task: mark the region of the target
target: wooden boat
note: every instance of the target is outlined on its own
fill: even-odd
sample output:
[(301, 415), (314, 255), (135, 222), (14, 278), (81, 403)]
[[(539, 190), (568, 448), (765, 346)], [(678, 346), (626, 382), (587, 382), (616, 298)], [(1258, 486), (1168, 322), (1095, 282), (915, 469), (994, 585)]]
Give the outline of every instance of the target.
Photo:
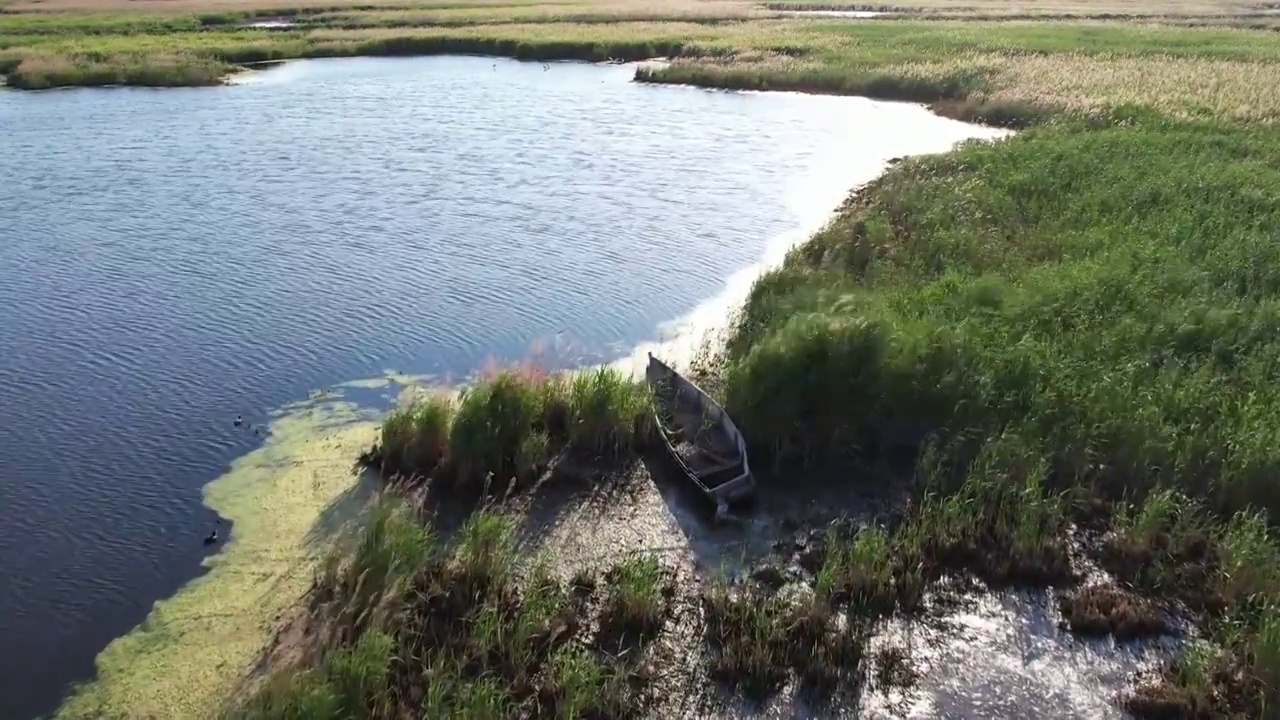
[(717, 518), (726, 515), (730, 503), (751, 498), (755, 492), (755, 482), (749, 467), (744, 438), (732, 420), (719, 404), (696, 385), (650, 353), (646, 370), (646, 379), (651, 388), (656, 424), (673, 459), (699, 490), (715, 504)]

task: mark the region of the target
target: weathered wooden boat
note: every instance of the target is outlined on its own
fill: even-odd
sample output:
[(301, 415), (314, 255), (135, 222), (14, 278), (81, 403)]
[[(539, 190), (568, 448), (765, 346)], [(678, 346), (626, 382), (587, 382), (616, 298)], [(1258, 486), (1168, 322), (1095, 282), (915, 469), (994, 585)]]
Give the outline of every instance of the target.
[(675, 462), (701, 492), (715, 504), (717, 517), (725, 516), (731, 503), (751, 498), (755, 493), (755, 482), (749, 466), (744, 438), (730, 417), (718, 403), (691, 381), (649, 353), (645, 379), (651, 387), (655, 421), (667, 448)]

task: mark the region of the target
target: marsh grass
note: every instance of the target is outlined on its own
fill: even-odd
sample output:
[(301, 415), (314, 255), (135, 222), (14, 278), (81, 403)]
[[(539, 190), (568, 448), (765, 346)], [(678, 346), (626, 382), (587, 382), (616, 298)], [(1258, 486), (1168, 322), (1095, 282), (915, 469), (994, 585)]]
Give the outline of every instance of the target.
[(717, 584), (710, 587), (702, 597), (707, 638), (710, 648), (709, 673), (716, 681), (754, 701), (764, 700), (793, 680), (802, 689), (830, 700), (832, 692), (839, 690), (854, 691), (861, 685), (861, 666), (868, 633), (862, 625), (835, 612), (825, 598), (815, 595), (792, 600), (779, 595), (749, 590), (739, 591)]
[(569, 386), (567, 437), (570, 449), (588, 457), (603, 458), (614, 458), (635, 452), (643, 443), (651, 429), (650, 401), (647, 389), (614, 369), (600, 368), (574, 375)]
[(1277, 653), (1276, 604), (1280, 596), (1274, 560), (1280, 550), (1261, 513), (1246, 509), (1220, 522), (1193, 499), (1173, 490), (1161, 490), (1117, 513), (1113, 530), (1100, 551), (1103, 565), (1123, 581), (1152, 596), (1181, 604), (1203, 620), (1206, 639), (1187, 645), (1178, 659), (1166, 668), (1157, 681), (1140, 687), (1126, 703), (1139, 717), (1166, 717), (1170, 712), (1185, 717), (1264, 716), (1277, 705), (1276, 684), (1280, 677), (1280, 657)]
[(498, 481), (500, 488), (505, 488), (505, 481), (515, 477), (517, 457), (525, 441), (535, 430), (535, 424), (541, 417), (540, 397), (534, 385), (515, 372), (502, 372), (494, 377), (484, 380), (464, 389), (450, 433), (449, 455), (462, 482), (477, 482), (492, 477)]
[(1095, 584), (1074, 589), (1059, 596), (1059, 609), (1068, 628), (1077, 635), (1092, 636), (1110, 635), (1120, 642), (1167, 634), (1173, 631), (1164, 613), (1154, 602), (1110, 585)]
[(451, 441), (450, 435), (457, 411), (453, 398), (443, 393), (436, 393), (421, 399), (410, 407), (393, 410), (383, 422), (379, 442), (383, 452), (383, 459), (400, 473), (413, 477), (430, 475), (448, 455)]
[(607, 589), (600, 620), (601, 643), (611, 648), (623, 648), (642, 644), (657, 635), (666, 619), (669, 599), (675, 591), (668, 573), (653, 555), (624, 560), (605, 575)]
[[(832, 223), (755, 286), (722, 358), (723, 396), (758, 457), (781, 468), (898, 453), (929, 458), (930, 437), (953, 449), (913, 477), (921, 496), (900, 526), (829, 537), (814, 597), (793, 602), (713, 588), (704, 600), (713, 676), (752, 695), (766, 695), (790, 679), (820, 689), (855, 681), (863, 650), (861, 626), (844, 616), (874, 617), (917, 607), (927, 583), (951, 572), (974, 574), (993, 586), (1067, 584), (1074, 580), (1065, 546), (1067, 492), (1119, 505), (1099, 558), (1127, 589), (1074, 591), (1063, 610), (1080, 631), (1105, 627), (1122, 635), (1143, 625), (1128, 592), (1179, 601), (1209, 624), (1205, 644), (1192, 644), (1132, 710), (1149, 715), (1264, 717), (1276, 710), (1280, 660), (1278, 550), (1269, 528), (1280, 511), (1279, 466), (1280, 393), (1273, 372), (1280, 326), (1277, 134), (1265, 125), (1280, 117), (1280, 53), (1271, 34), (1104, 25), (756, 20), (716, 24), (700, 10), (677, 22), (644, 21), (623, 11), (373, 8), (329, 8), (306, 12), (307, 28), (276, 33), (230, 29), (241, 11), (210, 8), (205, 17), (0, 16), (0, 72), (17, 89), (93, 84), (192, 85), (216, 83), (237, 64), (292, 57), (477, 53), (532, 59), (678, 59), (670, 67), (640, 70), (637, 79), (722, 87), (852, 93), (925, 102), (952, 116), (1032, 129), (1006, 143), (905, 162), (858, 194)], [(258, 699), (261, 717), (438, 716), (626, 716), (635, 709), (632, 671), (569, 641), (580, 629), (583, 605), (544, 569), (519, 568), (506, 522), (484, 512), (447, 545), (401, 508), (379, 508), (350, 559), (328, 565), (316, 609), (334, 628), (334, 646), (317, 667), (274, 679)], [(629, 455), (644, 441), (647, 412), (639, 386), (607, 373), (552, 378), (515, 371), (485, 377), (456, 401), (435, 399), (389, 416), (375, 457), (387, 474), (447, 481), (476, 493), (533, 478), (565, 451), (596, 459)], [(623, 568), (600, 594), (610, 622), (634, 629), (660, 627), (649, 566)]]
[(120, 55), (110, 56), (80, 55), (21, 55), (1, 64), (7, 66), (5, 77), (8, 84), (17, 89), (35, 90), (67, 86), (98, 86), (121, 85), (166, 87), (170, 86), (218, 85), (233, 69), (232, 65), (217, 59), (181, 53), (162, 55)]
[(369, 511), (356, 544), (346, 558), (335, 553), (323, 567), (312, 596), (312, 611), (322, 608), (325, 615), (332, 618), (333, 631), (345, 639), (359, 634), (366, 628), (378, 625), (401, 610), (399, 604), (414, 576), (422, 565), (432, 562), (435, 540), (430, 528), (420, 523), (408, 506), (396, 498), (389, 496), (376, 503)]
[[(1270, 473), (1278, 462), (1266, 428), (1280, 426), (1267, 359), (1276, 348), (1268, 330), (1278, 319), (1271, 277), (1257, 258), (1269, 256), (1267, 234), (1280, 227), (1280, 212), (1239, 189), (1240, 177), (1250, 176), (1250, 187), (1280, 189), (1280, 174), (1250, 159), (1277, 147), (1274, 133), (1215, 125), (1182, 126), (1137, 113), (1127, 127), (1093, 130), (1071, 126), (1030, 132), (996, 146), (972, 145), (947, 155), (902, 163), (862, 191), (834, 222), (754, 287), (727, 348), (725, 404), (764, 461), (813, 464), (900, 447), (918, 451), (928, 436), (983, 439), (1012, 431), (1029, 452), (1041, 453), (1055, 488), (1081, 487), (1112, 500), (1165, 485), (1208, 499), (1216, 510), (1280, 507)], [(1212, 244), (1202, 234), (1210, 227), (1219, 229)]]
[(829, 531), (825, 540), (826, 555), (823, 564), (816, 574), (814, 590), (819, 597), (834, 603), (852, 606), (869, 615), (885, 615), (894, 611), (901, 589), (902, 581), (895, 577), (895, 569), (901, 571), (906, 569), (895, 563), (894, 550), (889, 534), (877, 525), (856, 532), (851, 540), (845, 541), (836, 530)]
[[(925, 581), (958, 568), (991, 584), (1070, 587), (1075, 579), (1064, 541), (1076, 504), (1101, 508), (1111, 530), (1097, 547), (1089, 546), (1120, 585), (1116, 593), (1082, 590), (1066, 595), (1068, 622), (1081, 631), (1118, 631), (1122, 636), (1155, 631), (1152, 601), (1162, 611), (1186, 612), (1207, 634), (1216, 659), (1205, 671), (1189, 660), (1167, 671), (1150, 701), (1186, 715), (1258, 717), (1274, 708), (1269, 621), (1279, 591), (1274, 530), (1280, 503), (1273, 478), (1280, 457), (1271, 439), (1280, 425), (1273, 358), (1280, 351), (1277, 282), (1263, 259), (1271, 256), (1271, 235), (1280, 230), (1280, 211), (1254, 193), (1280, 191), (1280, 173), (1255, 159), (1280, 150), (1274, 131), (1219, 123), (1176, 123), (1135, 107), (1111, 116), (1114, 125), (1058, 121), (995, 146), (975, 144), (939, 157), (906, 160), (854, 197), (825, 229), (754, 287), (729, 342), (724, 367), (726, 403), (760, 461), (786, 468), (904, 452), (924, 459), (916, 476), (900, 478), (924, 497), (886, 540), (892, 549), (861, 555), (895, 558), (892, 573), (867, 560), (838, 561), (861, 570), (879, 597), (893, 593), (905, 568), (918, 568)], [(873, 529), (862, 540), (864, 548), (882, 548), (887, 542)]]
[(456, 400), (449, 393), (429, 393), (411, 406), (391, 412), (383, 422), (379, 444), (362, 459), (389, 477), (443, 482), (438, 487), (475, 495), (500, 495), (533, 482), (562, 454), (590, 463), (631, 458), (641, 449), (651, 428), (648, 393), (645, 387), (615, 369), (602, 368), (575, 373), (550, 375), (528, 365), (515, 369), (493, 369), (464, 390)]
[(1114, 531), (1105, 539), (1101, 559), (1104, 567), (1138, 589), (1161, 597), (1179, 600), (1195, 610), (1222, 611), (1228, 601), (1223, 595), (1219, 580), (1226, 577), (1220, 568), (1220, 549), (1209, 531), (1209, 519), (1193, 501), (1177, 491), (1161, 490), (1151, 494), (1139, 505), (1131, 505), (1116, 516)]
[[(535, 60), (639, 60), (662, 57), (679, 59), (669, 67), (640, 69), (637, 80), (727, 88), (841, 93), (929, 103), (940, 113), (967, 120), (1021, 127), (1063, 114), (1107, 121), (1115, 109), (1138, 104), (1178, 117), (1273, 122), (1280, 113), (1280, 96), (1274, 91), (1278, 54), (1267, 32), (1055, 23), (1051, 33), (1034, 23), (829, 20), (819, 21), (761, 18), (759, 9), (740, 3), (615, 4), (566, 4), (512, 3), (501, 6), (318, 8), (214, 8), (185, 15), (141, 13), (9, 13), (0, 15), (0, 48), (28, 63), (27, 71), (8, 71), (14, 87), (44, 88), (59, 85), (133, 83), (155, 85), (209, 84), (219, 81), (235, 64), (291, 58), (375, 55), (483, 54)], [(239, 29), (236, 24), (268, 12), (288, 16), (302, 25), (286, 31)]]
[[(545, 560), (530, 560), (519, 553), (513, 518), (484, 510), (472, 515), (452, 540), (441, 540), (396, 497), (382, 498), (360, 543), (319, 583), (314, 621), (330, 628), (328, 650), (310, 664), (277, 673), (240, 711), (241, 718), (307, 718), (311, 720), (416, 716), (440, 717), (627, 718), (637, 711), (642, 678), (607, 655), (588, 650), (575, 636), (590, 622), (587, 606), (563, 585)], [(645, 593), (653, 576), (645, 564), (619, 570), (617, 577), (631, 581), (624, 593)]]
[[(1076, 577), (1071, 565), (1065, 534), (1067, 520), (1063, 497), (1046, 486), (1049, 470), (1048, 461), (1033, 448), (1024, 448), (1022, 436), (1006, 434), (986, 442), (962, 473), (963, 481), (956, 491), (949, 493), (927, 489), (917, 511), (910, 515), (899, 532), (902, 537), (900, 554), (911, 562), (918, 558), (926, 577), (935, 578), (945, 573), (960, 570), (970, 572), (994, 587), (1021, 586), (1040, 587), (1073, 583)], [(937, 488), (952, 482), (937, 466), (924, 465), (923, 471), (935, 474), (926, 480), (926, 488)]]

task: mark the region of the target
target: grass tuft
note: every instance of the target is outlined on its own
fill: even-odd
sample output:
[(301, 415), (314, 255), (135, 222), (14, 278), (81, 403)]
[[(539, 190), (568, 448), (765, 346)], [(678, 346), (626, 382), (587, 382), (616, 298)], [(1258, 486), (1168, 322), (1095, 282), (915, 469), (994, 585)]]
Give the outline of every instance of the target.
[(838, 689), (856, 689), (861, 683), (861, 665), (868, 634), (860, 624), (835, 614), (826, 599), (815, 594), (793, 602), (780, 596), (757, 592), (737, 593), (721, 585), (713, 585), (703, 596), (707, 638), (711, 649), (709, 673), (714, 680), (756, 702), (768, 699), (794, 677), (802, 689), (828, 699)]
[(643, 642), (655, 636), (661, 629), (667, 613), (667, 599), (672, 590), (667, 573), (655, 557), (645, 556), (624, 561), (610, 571), (605, 577), (608, 589), (601, 615), (601, 631), (614, 640), (610, 644), (621, 646), (633, 642)]
[(540, 415), (539, 395), (531, 384), (515, 372), (504, 372), (465, 389), (463, 393), (450, 435), (449, 454), (457, 469), (459, 482), (478, 483), (493, 479), (503, 488), (515, 475), (517, 457)]
[(382, 460), (401, 473), (406, 473), (412, 476), (430, 476), (445, 458), (450, 448), (450, 434), (456, 410), (452, 399), (442, 394), (434, 394), (417, 402), (411, 407), (392, 411), (384, 421), (381, 430), (380, 445), (382, 453)]
[(1163, 612), (1150, 601), (1110, 585), (1092, 585), (1068, 591), (1059, 597), (1059, 609), (1067, 626), (1072, 632), (1086, 636), (1098, 636), (1111, 635), (1121, 642), (1166, 634), (1172, 631)]
[(549, 375), (524, 368), (493, 371), (465, 389), (457, 400), (444, 393), (431, 393), (411, 406), (391, 412), (383, 422), (379, 444), (361, 459), (390, 477), (451, 481), (451, 488), (477, 494), (501, 495), (516, 485), (526, 486), (542, 475), (558, 456), (567, 453), (591, 462), (632, 457), (642, 447), (651, 425), (647, 389), (616, 369), (602, 368), (566, 375)]
[(613, 368), (600, 368), (575, 375), (570, 383), (568, 409), (568, 440), (570, 448), (589, 457), (612, 458), (636, 451), (649, 429), (649, 401), (646, 389)]
[[(448, 542), (437, 538), (430, 528), (419, 524), (402, 502), (389, 496), (378, 503), (368, 530), (349, 556), (335, 563), (344, 581), (331, 588), (313, 621), (339, 631), (330, 633), (328, 650), (310, 664), (275, 674), (237, 713), (247, 720), (294, 718), (313, 720), (408, 717), (531, 718), (595, 717), (624, 719), (640, 711), (645, 678), (610, 656), (583, 649), (579, 633), (588, 622), (585, 605), (562, 584), (545, 562), (529, 562), (517, 552), (515, 519), (485, 510), (478, 511)], [(643, 595), (653, 579), (648, 564), (627, 565), (610, 574), (620, 580), (619, 597)], [(353, 608), (394, 606), (394, 612), (352, 612)]]

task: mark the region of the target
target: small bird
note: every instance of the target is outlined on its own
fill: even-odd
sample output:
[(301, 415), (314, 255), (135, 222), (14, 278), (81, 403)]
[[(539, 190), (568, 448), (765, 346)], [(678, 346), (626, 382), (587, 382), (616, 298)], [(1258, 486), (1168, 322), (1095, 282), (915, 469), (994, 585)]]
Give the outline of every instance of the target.
[(242, 416), (238, 415), (237, 415), (234, 421), (234, 426), (239, 427), (243, 424), (243, 420)]
[(210, 545), (216, 543), (218, 540), (218, 532), (215, 528), (208, 536), (204, 538), (204, 545)]

